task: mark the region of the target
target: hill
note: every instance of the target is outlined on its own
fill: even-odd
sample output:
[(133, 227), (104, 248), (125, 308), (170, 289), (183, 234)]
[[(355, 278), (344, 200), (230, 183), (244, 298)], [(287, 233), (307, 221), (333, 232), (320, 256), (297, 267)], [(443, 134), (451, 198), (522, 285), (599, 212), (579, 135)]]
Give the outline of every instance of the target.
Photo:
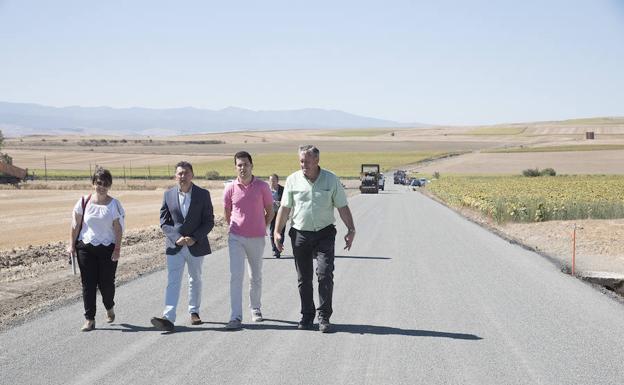
[(304, 129), (401, 127), (407, 125), (392, 121), (360, 116), (341, 111), (312, 108), (277, 111), (256, 111), (234, 107), (230, 107), (219, 110), (200, 109), (190, 107), (165, 109), (133, 108), (89, 107), (72, 106), (68, 107), (52, 107), (35, 104), (0, 102), (0, 128), (6, 136), (31, 135), (102, 134), (102, 132), (118, 135), (148, 135), (159, 136), (182, 135), (199, 133), (250, 130)]

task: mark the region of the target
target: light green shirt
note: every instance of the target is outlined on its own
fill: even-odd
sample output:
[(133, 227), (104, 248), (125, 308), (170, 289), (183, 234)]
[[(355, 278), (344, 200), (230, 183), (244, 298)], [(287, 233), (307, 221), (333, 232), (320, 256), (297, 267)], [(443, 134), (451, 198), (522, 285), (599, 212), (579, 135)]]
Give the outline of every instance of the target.
[(341, 208), (347, 206), (348, 203), (346, 195), (338, 177), (334, 174), (321, 168), (319, 175), (313, 184), (304, 176), (303, 171), (300, 170), (292, 174), (286, 179), (281, 205), (292, 210), (292, 219), (291, 226), (300, 231), (317, 231), (335, 223), (334, 208)]

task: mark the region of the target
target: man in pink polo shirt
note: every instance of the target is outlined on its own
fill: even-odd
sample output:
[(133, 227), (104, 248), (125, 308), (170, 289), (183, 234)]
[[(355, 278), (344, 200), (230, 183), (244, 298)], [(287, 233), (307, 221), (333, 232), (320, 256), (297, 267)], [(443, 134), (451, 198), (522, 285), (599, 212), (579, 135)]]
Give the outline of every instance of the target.
[(230, 284), (231, 312), (230, 320), (226, 326), (227, 330), (239, 330), (242, 326), (242, 292), (245, 257), (247, 261), (250, 282), (250, 300), (251, 316), (254, 323), (263, 321), (261, 310), (262, 269), (263, 255), (265, 244), (266, 229), (273, 217), (273, 198), (268, 184), (254, 177), (252, 173), (253, 166), (252, 157), (248, 152), (240, 151), (233, 156), (238, 178), (224, 187), (224, 205), (225, 219), (229, 226), (229, 236), (228, 243), (231, 275)]

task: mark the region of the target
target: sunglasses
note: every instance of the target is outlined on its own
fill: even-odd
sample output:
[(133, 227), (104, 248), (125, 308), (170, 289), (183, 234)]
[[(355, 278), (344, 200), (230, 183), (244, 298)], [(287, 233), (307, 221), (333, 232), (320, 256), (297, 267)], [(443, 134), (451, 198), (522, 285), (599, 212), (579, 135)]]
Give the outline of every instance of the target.
[(110, 183), (109, 185), (107, 182), (100, 180), (98, 180), (94, 183), (98, 186), (103, 187), (110, 187)]

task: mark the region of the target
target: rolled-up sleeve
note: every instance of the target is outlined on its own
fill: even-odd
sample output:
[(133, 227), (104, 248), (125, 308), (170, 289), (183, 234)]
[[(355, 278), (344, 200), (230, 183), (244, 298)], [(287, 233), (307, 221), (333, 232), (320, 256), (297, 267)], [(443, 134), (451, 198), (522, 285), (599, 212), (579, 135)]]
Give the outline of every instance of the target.
[(286, 181), (283, 192), (281, 200), (280, 205), (287, 208), (293, 208), (294, 204), (293, 195), (292, 176), (289, 176)]
[(346, 194), (342, 185), (340, 182), (339, 178), (335, 178), (336, 182), (336, 183), (333, 196), (333, 201), (334, 207), (339, 208), (340, 208), (344, 207), (348, 205), (348, 202)]

